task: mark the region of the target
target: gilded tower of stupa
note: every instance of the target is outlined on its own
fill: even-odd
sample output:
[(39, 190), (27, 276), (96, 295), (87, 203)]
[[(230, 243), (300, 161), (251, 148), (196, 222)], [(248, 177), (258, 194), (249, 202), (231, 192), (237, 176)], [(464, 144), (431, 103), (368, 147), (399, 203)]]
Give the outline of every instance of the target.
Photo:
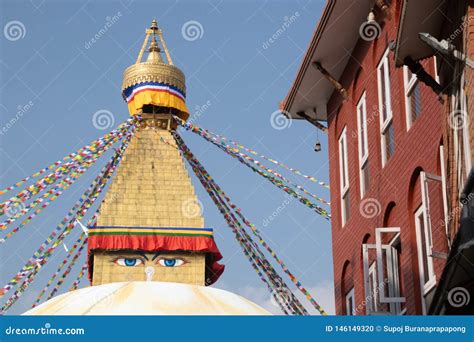
[[(123, 98), (127, 101), (130, 115), (141, 115), (141, 122), (132, 138), (100, 207), (96, 226), (89, 228), (89, 275), (93, 285), (130, 281), (158, 281), (205, 285), (213, 284), (223, 271), (224, 267), (216, 262), (222, 257), (213, 239), (213, 229), (205, 227), (200, 204), (171, 132), (176, 128), (173, 116), (186, 120), (189, 116), (185, 101), (185, 77), (182, 71), (174, 66), (157, 23), (153, 21), (151, 27), (146, 30), (146, 36), (136, 63), (125, 69), (122, 91)], [(143, 55), (147, 49), (148, 55), (143, 62)], [(161, 56), (164, 51), (166, 60)]]
[[(266, 310), (251, 302), (232, 293), (206, 286), (214, 283), (224, 271), (224, 266), (217, 262), (222, 258), (213, 237), (213, 229), (205, 226), (199, 202), (172, 133), (176, 126), (174, 116), (186, 121), (189, 115), (185, 102), (185, 77), (181, 70), (174, 66), (157, 23), (153, 21), (151, 27), (146, 30), (146, 37), (136, 62), (125, 70), (122, 93), (132, 116), (139, 116), (138, 124), (99, 208), (96, 224), (88, 228), (88, 267), (91, 286), (59, 295), (28, 311), (27, 315), (218, 315), (269, 314)], [(146, 50), (148, 56), (143, 60)]]

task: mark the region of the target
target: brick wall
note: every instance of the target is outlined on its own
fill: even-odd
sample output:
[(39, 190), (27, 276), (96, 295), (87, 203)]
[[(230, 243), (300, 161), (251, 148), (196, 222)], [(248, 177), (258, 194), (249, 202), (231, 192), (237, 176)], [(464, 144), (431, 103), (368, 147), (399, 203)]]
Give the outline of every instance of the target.
[[(474, 163), (474, 95), (474, 70), (468, 67), (465, 71), (466, 87), (466, 93), (468, 100), (469, 131), (471, 133), (470, 138), (471, 159)], [(465, 37), (465, 43), (467, 48), (466, 55), (472, 60), (474, 60), (474, 0), (469, 0), (466, 14), (468, 23), (466, 28)]]
[[(353, 53), (353, 62), (348, 65), (340, 81), (347, 90), (351, 98), (343, 104), (335, 93), (328, 103), (328, 127), (332, 213), (332, 223), (336, 309), (337, 314), (345, 314), (345, 294), (353, 284), (359, 314), (365, 314), (365, 299), (363, 275), (362, 250), (362, 243), (375, 243), (374, 230), (387, 224), (401, 228), (401, 246), (400, 266), (402, 294), (406, 297), (407, 314), (418, 314), (422, 313), (418, 267), (418, 263), (414, 214), (421, 202), (419, 171), (440, 175), (439, 159), (439, 147), (442, 140), (442, 106), (434, 92), (421, 83), (422, 114), (407, 132), (403, 70), (394, 68), (393, 53), (389, 52), (391, 97), (395, 138), (395, 152), (383, 169), (381, 161), (380, 122), (378, 109), (377, 66), (390, 41), (395, 41), (399, 19), (400, 1), (393, 1), (392, 6), (393, 19), (382, 25), (382, 32), (378, 39), (372, 42), (359, 41)], [(366, 93), (370, 186), (363, 199), (360, 196), (356, 105), (364, 90)], [(350, 217), (345, 226), (341, 228), (340, 184), (339, 175), (338, 139), (344, 127), (347, 127), (350, 195)], [(439, 186), (430, 186), (430, 204), (432, 221), (434, 250), (440, 252), (447, 252), (447, 245), (444, 233), (442, 203)], [(369, 199), (375, 199), (377, 214), (369, 218), (362, 214), (359, 209), (362, 201)], [(434, 63), (432, 59), (427, 59), (421, 63), (430, 74), (434, 76)], [(438, 279), (444, 266), (444, 259), (435, 259), (435, 272)]]

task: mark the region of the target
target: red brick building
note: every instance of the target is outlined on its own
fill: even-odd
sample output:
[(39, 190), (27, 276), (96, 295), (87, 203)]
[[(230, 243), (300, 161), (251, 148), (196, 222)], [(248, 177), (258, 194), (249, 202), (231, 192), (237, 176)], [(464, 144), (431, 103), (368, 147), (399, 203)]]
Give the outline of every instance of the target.
[[(459, 210), (460, 187), (455, 189), (449, 185), (453, 171), (447, 168), (454, 162), (444, 148), (447, 138), (450, 151), (453, 147), (450, 136), (446, 133), (446, 118), (451, 98), (444, 81), (440, 82), (438, 69), (445, 64), (433, 51), (421, 53), (420, 58), (411, 58), (412, 52), (426, 47), (417, 47), (419, 32), (412, 32), (421, 12), (434, 19), (424, 21), (433, 27), (444, 24), (434, 21), (448, 5), (448, 1), (423, 1), (425, 7), (409, 8), (413, 1), (329, 0), (318, 24), (295, 80), (283, 104), (283, 112), (290, 118), (307, 120), (328, 134), (334, 269), (334, 280), (337, 314), (429, 314), (441, 279), (456, 236), (459, 223)], [(459, 134), (463, 144), (463, 157), (455, 160), (464, 164), (455, 172), (458, 176), (457, 183), (466, 183), (471, 165), (473, 133), (469, 124)], [(413, 44), (403, 45), (412, 34), (416, 36)], [(399, 62), (404, 49), (410, 51)], [(466, 285), (467, 297), (472, 289)], [(450, 72), (444, 67), (444, 74)], [(466, 284), (472, 284), (472, 277)]]

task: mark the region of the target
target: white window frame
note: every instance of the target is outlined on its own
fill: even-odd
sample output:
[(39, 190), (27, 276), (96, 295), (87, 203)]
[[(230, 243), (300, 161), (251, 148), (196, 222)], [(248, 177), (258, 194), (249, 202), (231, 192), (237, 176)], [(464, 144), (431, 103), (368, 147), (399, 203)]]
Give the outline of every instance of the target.
[[(461, 113), (466, 114), (464, 118), (464, 123), (462, 126), (462, 133), (464, 158), (466, 175), (466, 180), (469, 175), (472, 165), (470, 145), (469, 128), (469, 119), (467, 103), (467, 98), (463, 85), (460, 88), (460, 101)], [(465, 73), (463, 72), (461, 76), (461, 84), (464, 85), (465, 83)], [(461, 188), (462, 190), (465, 184), (461, 184)], [(454, 135), (457, 137), (457, 134)]]
[(437, 83), (440, 83), (439, 73), (438, 68), (437, 61), (437, 57), (435, 54), (433, 57), (434, 67), (435, 79)]
[(339, 159), (340, 181), (340, 186), (341, 196), (340, 200), (341, 202), (341, 212), (342, 226), (344, 226), (347, 221), (347, 215), (346, 208), (344, 203), (344, 199), (347, 194), (348, 196), (349, 184), (348, 157), (347, 144), (347, 129), (345, 126), (339, 138), (338, 149), (339, 147)]
[[(390, 313), (400, 315), (404, 314), (406, 310), (401, 310), (401, 303), (405, 302), (407, 298), (399, 296), (401, 287), (400, 276), (398, 270), (399, 263), (398, 254), (392, 245), (399, 239), (400, 231), (400, 227), (382, 227), (375, 229), (376, 244), (363, 244), (363, 259), (365, 292), (367, 298), (373, 297), (373, 301), (375, 312), (371, 310), (367, 306), (367, 313), (372, 314), (377, 313), (377, 307), (379, 303), (384, 304), (389, 304), (390, 309)], [(382, 244), (382, 234), (391, 233), (396, 235), (389, 244)], [(369, 257), (368, 253), (369, 249), (376, 249), (376, 259), (369, 267)], [(370, 293), (370, 279), (378, 291), (375, 296)], [(386, 265), (387, 271), (387, 281), (384, 280), (384, 265)], [(383, 250), (386, 254), (386, 263), (383, 262)], [(385, 284), (386, 282), (388, 293), (386, 293)], [(384, 286), (379, 285), (384, 283)]]
[(448, 202), (447, 189), (447, 183), (446, 172), (444, 156), (444, 146), (440, 145), (439, 149), (440, 159), (441, 179), (442, 193), (443, 199), (444, 221), (446, 237), (450, 236), (449, 235), (449, 219), (450, 221), (449, 214)]
[[(377, 263), (378, 283), (380, 284), (384, 282), (383, 275), (382, 236), (382, 233), (389, 233), (400, 234), (400, 227), (383, 227), (379, 228), (376, 228), (375, 233), (376, 247)], [(387, 267), (388, 273), (389, 294), (386, 296), (384, 287), (380, 293), (380, 303), (400, 303), (405, 301), (405, 297), (399, 297), (395, 296), (396, 290), (395, 284), (398, 284), (398, 289), (400, 286), (400, 281), (398, 271), (394, 273), (393, 267)], [(393, 248), (390, 243), (386, 249), (387, 256), (388, 262), (392, 265), (398, 265), (398, 255), (393, 254)]]
[[(356, 107), (357, 113), (358, 140), (359, 160), (359, 171), (360, 191), (360, 195), (362, 199), (367, 191), (367, 184), (365, 184), (365, 179), (363, 176), (364, 168), (367, 167), (368, 157), (369, 153), (368, 148), (367, 118), (366, 99), (366, 92), (364, 91)], [(365, 143), (361, 144), (364, 139)], [(361, 148), (363, 144), (364, 148)]]
[[(423, 310), (425, 313), (424, 301), (424, 297), (436, 284), (436, 275), (434, 271), (433, 254), (433, 246), (431, 222), (428, 185), (428, 180), (438, 181), (442, 183), (442, 190), (444, 213), (444, 217), (445, 225), (448, 219), (447, 206), (446, 180), (445, 178), (443, 148), (441, 145), (440, 149), (441, 165), (441, 176), (430, 174), (422, 171), (420, 174), (420, 179), (422, 203), (415, 213), (415, 221), (418, 257), (419, 273), (423, 305)], [(426, 253), (427, 259), (427, 265), (428, 269), (424, 271), (422, 255), (422, 251)], [(421, 232), (418, 219), (422, 214), (423, 216), (424, 231)], [(424, 251), (421, 245), (421, 234), (424, 234), (426, 245)]]
[[(371, 315), (372, 314), (378, 312), (378, 308), (379, 304), (378, 299), (378, 282), (377, 273), (376, 262), (374, 261), (370, 266), (368, 272), (368, 284), (367, 282), (368, 287), (367, 292), (368, 290), (368, 294), (367, 298), (371, 298), (370, 301), (370, 306), (373, 306), (373, 310), (369, 306), (370, 310)], [(370, 285), (370, 284), (370, 280), (372, 283), (372, 289)]]
[[(389, 73), (390, 72), (388, 55), (390, 50), (387, 48), (382, 57), (377, 67), (378, 92), (380, 121), (380, 130), (382, 167), (384, 167), (387, 161), (386, 149), (386, 145), (384, 135), (387, 131), (388, 126), (392, 123), (393, 118), (391, 104), (390, 78)], [(385, 86), (385, 94), (386, 104), (383, 103), (382, 88), (382, 81)], [(384, 76), (383, 81), (382, 78), (381, 71), (383, 68)], [(386, 110), (385, 111), (387, 116), (384, 120), (384, 106)]]
[[(353, 316), (357, 314), (356, 310), (355, 299), (355, 292), (353, 287), (346, 295), (346, 315), (348, 315)], [(353, 312), (348, 312), (351, 310), (349, 310), (352, 305), (352, 311)], [(351, 302), (352, 304), (351, 306), (349, 305)]]
[(412, 119), (412, 113), (411, 102), (410, 98), (414, 89), (418, 85), (419, 81), (416, 74), (412, 73), (410, 78), (409, 74), (409, 70), (407, 66), (404, 66), (403, 69), (404, 78), (405, 100), (406, 123), (407, 131), (410, 129), (413, 124)]

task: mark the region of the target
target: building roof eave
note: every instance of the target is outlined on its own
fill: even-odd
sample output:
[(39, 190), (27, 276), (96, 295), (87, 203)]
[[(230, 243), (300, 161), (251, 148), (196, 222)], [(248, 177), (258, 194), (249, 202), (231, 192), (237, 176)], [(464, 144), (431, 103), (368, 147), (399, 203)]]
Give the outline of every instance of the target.
[(303, 111), (313, 119), (327, 121), (327, 103), (334, 91), (334, 86), (317, 70), (312, 66), (312, 62), (319, 61), (323, 66), (335, 79), (339, 79), (351, 57), (351, 53), (359, 40), (359, 28), (367, 17), (374, 4), (375, 0), (363, 0), (355, 2), (348, 0), (328, 0), (322, 15), (314, 32), (295, 79), (286, 97), (279, 106), (287, 116), (293, 119), (304, 119), (296, 113)]
[[(434, 55), (435, 51), (427, 44), (419, 38), (419, 33), (422, 32), (428, 33), (436, 38), (440, 37), (444, 17), (443, 13), (448, 0), (422, 0), (412, 1), (404, 0), (403, 2), (397, 36), (395, 51), (395, 64), (398, 68), (404, 65), (404, 59), (409, 56), (415, 61), (423, 60)], [(430, 13), (420, 18), (420, 13), (425, 13), (428, 9)]]

